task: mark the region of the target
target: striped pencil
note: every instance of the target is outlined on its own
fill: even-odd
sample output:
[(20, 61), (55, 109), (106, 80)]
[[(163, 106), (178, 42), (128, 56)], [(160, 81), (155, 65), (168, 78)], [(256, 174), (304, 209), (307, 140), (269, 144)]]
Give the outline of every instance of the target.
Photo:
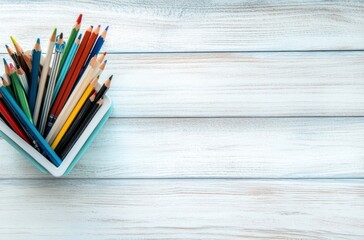
[(65, 46), (63, 38), (63, 34), (61, 33), (57, 42), (55, 45), (55, 55), (53, 59), (52, 69), (50, 75), (49, 81), (48, 82), (44, 100), (43, 107), (39, 124), (39, 129), (40, 133), (44, 136), (45, 134), (45, 130), (49, 112), (50, 111), (51, 101), (52, 96), (54, 91), (54, 88), (56, 80), (56, 76), (59, 68), (60, 62), (61, 57)]

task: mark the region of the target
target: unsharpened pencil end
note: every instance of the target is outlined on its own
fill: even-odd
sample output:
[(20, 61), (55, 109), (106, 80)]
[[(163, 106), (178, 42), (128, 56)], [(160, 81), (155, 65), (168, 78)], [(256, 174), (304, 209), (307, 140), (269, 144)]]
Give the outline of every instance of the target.
[(13, 44), (16, 45), (17, 43), (17, 42), (13, 36), (10, 36), (10, 38)]
[(84, 15), (80, 14), (78, 17), (76, 22), (79, 24), (80, 24), (82, 20), (82, 16)]

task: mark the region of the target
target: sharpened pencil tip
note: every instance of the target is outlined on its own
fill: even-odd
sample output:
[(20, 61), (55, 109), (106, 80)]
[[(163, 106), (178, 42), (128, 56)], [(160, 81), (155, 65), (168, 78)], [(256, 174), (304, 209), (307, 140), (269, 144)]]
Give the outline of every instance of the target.
[(9, 66), (12, 70), (14, 67), (13, 63), (10, 63)]
[(107, 62), (107, 60), (104, 60), (105, 65)]
[(100, 75), (97, 75), (97, 79), (101, 78), (100, 77)]
[(7, 63), (6, 59), (4, 57), (3, 59), (4, 65), (8, 64)]
[(109, 28), (109, 25), (105, 28), (106, 32)]
[(80, 14), (78, 17), (76, 22), (79, 24), (80, 24), (82, 20), (82, 16), (84, 15)]
[(113, 76), (112, 74), (109, 78), (110, 82), (112, 80)]
[(82, 34), (83, 33), (79, 34), (78, 39), (80, 40), (82, 38)]
[(5, 46), (6, 48), (10, 48), (9, 47), (6, 43)]
[(40, 44), (40, 38), (37, 38), (37, 42), (36, 40), (37, 44)]
[(54, 30), (52, 34), (52, 35), (56, 35), (57, 31), (57, 28), (54, 28)]
[(63, 39), (63, 33), (61, 33), (59, 37), (61, 39)]
[(10, 38), (14, 45), (18, 44), (17, 43), (17, 42), (13, 36), (10, 36)]

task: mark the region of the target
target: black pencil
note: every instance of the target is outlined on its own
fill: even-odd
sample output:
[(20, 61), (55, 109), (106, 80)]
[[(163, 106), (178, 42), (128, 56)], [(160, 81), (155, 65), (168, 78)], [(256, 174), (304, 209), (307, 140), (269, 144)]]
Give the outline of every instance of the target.
[(85, 119), (85, 120), (79, 127), (76, 132), (73, 136), (70, 141), (66, 146), (64, 150), (60, 153), (60, 157), (61, 159), (65, 159), (65, 158), (70, 151), (83, 133), (100, 108), (103, 103), (103, 99), (101, 98), (102, 99), (98, 100), (96, 104), (94, 104), (91, 110)]
[(60, 142), (55, 149), (55, 152), (58, 154), (62, 152), (64, 148), (70, 140), (71, 138), (77, 130), (77, 129), (85, 119), (85, 118), (90, 111), (94, 104), (99, 100), (104, 97), (104, 96), (111, 85), (111, 81), (113, 77), (113, 75), (111, 75), (105, 82), (97, 93), (98, 94), (95, 94), (96, 92), (88, 99), (75, 119)]
[(85, 119), (84, 119), (87, 115), (87, 114), (90, 110), (90, 106), (92, 109), (92, 106), (95, 101), (96, 92), (94, 92), (89, 98), (84, 105), (79, 113), (78, 113), (76, 118), (67, 131), (60, 142), (55, 149), (56, 154), (60, 154), (68, 143), (69, 143), (72, 137), (77, 130), (77, 129), (80, 125)]

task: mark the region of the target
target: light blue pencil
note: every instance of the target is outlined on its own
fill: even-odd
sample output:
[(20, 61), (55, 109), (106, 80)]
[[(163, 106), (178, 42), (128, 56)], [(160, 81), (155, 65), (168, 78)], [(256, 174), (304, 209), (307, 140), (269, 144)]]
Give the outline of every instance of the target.
[(81, 41), (82, 34), (79, 34), (78, 39), (77, 37), (71, 48), (69, 52), (65, 62), (59, 75), (57, 79), (53, 94), (52, 99), (51, 105), (53, 105), (56, 98), (65, 78), (72, 63), (75, 55), (77, 51), (80, 44), (80, 39)]

